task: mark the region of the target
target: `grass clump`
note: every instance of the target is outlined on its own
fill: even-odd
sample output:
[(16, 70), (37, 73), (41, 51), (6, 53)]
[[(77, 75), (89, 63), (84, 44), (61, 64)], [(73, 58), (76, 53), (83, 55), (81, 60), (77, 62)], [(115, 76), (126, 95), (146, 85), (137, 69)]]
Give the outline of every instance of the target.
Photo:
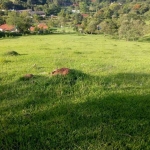
[(18, 52), (14, 51), (8, 51), (8, 52), (4, 54), (7, 56), (16, 56), (20, 55)]

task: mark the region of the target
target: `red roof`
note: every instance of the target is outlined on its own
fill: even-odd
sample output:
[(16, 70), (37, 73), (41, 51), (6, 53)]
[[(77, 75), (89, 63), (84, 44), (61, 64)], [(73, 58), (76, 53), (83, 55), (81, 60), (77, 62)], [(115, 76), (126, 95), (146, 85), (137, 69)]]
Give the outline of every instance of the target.
[(29, 30), (33, 32), (35, 29), (36, 28), (31, 26), (30, 28), (31, 29)]
[(48, 27), (45, 23), (41, 23), (38, 25), (38, 28), (42, 29), (40, 28), (44, 29), (48, 29)]
[[(48, 27), (45, 23), (41, 23), (37, 25), (37, 28), (46, 30), (47, 28), (48, 30)], [(31, 26), (29, 30), (32, 32), (34, 31), (36, 27)]]
[(6, 24), (4, 24), (0, 26), (0, 29), (4, 31), (11, 31), (15, 29), (15, 26)]

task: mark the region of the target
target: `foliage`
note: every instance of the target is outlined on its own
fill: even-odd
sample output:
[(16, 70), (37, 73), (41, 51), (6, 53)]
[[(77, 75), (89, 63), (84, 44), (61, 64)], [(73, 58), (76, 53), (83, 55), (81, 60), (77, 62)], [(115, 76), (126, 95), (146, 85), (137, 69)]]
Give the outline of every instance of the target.
[(0, 38), (7, 37), (14, 37), (21, 36), (23, 34), (16, 32), (0, 32)]
[(4, 20), (0, 15), (0, 25), (3, 24), (4, 24)]
[(110, 19), (106, 19), (108, 20), (105, 20), (100, 23), (101, 31), (102, 33), (107, 34), (113, 35), (114, 34), (117, 32), (117, 27), (116, 23), (112, 20)]
[(47, 8), (46, 9), (46, 14), (49, 15), (57, 15), (60, 11), (61, 10), (60, 6), (53, 4), (49, 4)]
[(13, 5), (13, 2), (8, 0), (6, 1), (4, 1), (1, 6), (2, 9), (11, 9)]
[[(21, 33), (28, 33), (29, 26), (37, 24), (42, 21), (47, 23), (48, 21), (49, 27), (58, 27), (62, 26), (63, 28), (71, 26), (77, 31), (81, 30), (85, 33), (104, 33), (109, 34), (115, 36), (118, 34), (120, 38), (124, 38), (123, 34), (123, 28), (130, 28), (124, 19), (122, 24), (120, 21), (124, 15), (128, 15), (128, 23), (131, 20), (141, 20), (143, 23), (150, 19), (149, 15), (150, 5), (148, 0), (143, 1), (141, 0), (136, 1), (134, 0), (118, 0), (114, 1), (106, 0), (52, 0), (39, 0), (35, 1), (31, 0), (16, 0), (12, 1), (8, 0), (1, 0), (0, 8), (9, 11), (4, 11), (5, 14), (1, 13), (2, 14), (0, 18), (0, 24), (5, 23), (5, 22), (17, 26)], [(134, 29), (129, 31), (128, 36), (135, 34), (131, 39), (137, 39), (145, 34), (144, 30), (145, 26), (137, 27), (133, 22)], [(32, 10), (37, 11), (45, 12), (46, 16), (47, 17), (43, 17), (38, 14), (34, 15), (29, 14), (23, 15), (9, 9), (27, 9), (30, 8), (31, 10), (26, 10), (28, 13)], [(97, 25), (102, 25), (101, 31), (97, 31)], [(137, 29), (138, 27), (140, 30), (137, 34)], [(52, 19), (54, 15), (57, 18)]]
[(19, 32), (23, 33), (27, 33), (30, 31), (28, 30), (31, 25), (31, 19), (27, 13), (26, 12), (24, 13), (18, 14), (20, 13), (14, 12), (10, 12), (8, 15), (8, 17), (6, 21), (7, 23), (12, 25), (16, 26), (19, 31)]
[(85, 30), (87, 33), (91, 33), (91, 34), (95, 32), (97, 28), (97, 21), (93, 20), (91, 20), (88, 24)]
[(83, 14), (84, 13), (88, 11), (88, 5), (84, 2), (80, 2), (79, 5), (80, 10)]
[(145, 23), (141, 20), (137, 20), (129, 19), (130, 20), (126, 20), (122, 21), (121, 25), (118, 31), (120, 39), (121, 38), (125, 38), (127, 40), (136, 40), (140, 37), (144, 35), (146, 27)]

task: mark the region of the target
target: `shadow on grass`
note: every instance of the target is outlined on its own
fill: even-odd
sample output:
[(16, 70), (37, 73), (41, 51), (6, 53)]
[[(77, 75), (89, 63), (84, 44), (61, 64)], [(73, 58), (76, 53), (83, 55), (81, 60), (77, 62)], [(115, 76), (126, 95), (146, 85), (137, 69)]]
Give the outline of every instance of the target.
[(13, 36), (3, 37), (5, 36), (1, 37), (0, 36), (0, 40), (4, 40), (11, 39), (12, 40), (13, 39), (17, 39), (21, 37), (21, 35), (19, 36)]
[(19, 54), (22, 55), (30, 55), (28, 54)]
[[(9, 103), (0, 108), (1, 114), (5, 116), (1, 120), (1, 127), (0, 145), (2, 149), (50, 149), (95, 149), (150, 149), (150, 126), (150, 94), (144, 91), (149, 89), (146, 83), (149, 82), (150, 75), (144, 74), (125, 74), (125, 73), (104, 77), (97, 77), (88, 75), (74, 69), (69, 76), (58, 76), (52, 77), (36, 76), (32, 80), (26, 81), (17, 81), (11, 85), (5, 85), (1, 90), (0, 101), (4, 103), (4, 99)], [(12, 87), (14, 87), (15, 91), (11, 91)], [(20, 99), (21, 103), (16, 104)], [(14, 102), (17, 98), (18, 99), (15, 104)], [(142, 86), (138, 84), (142, 82)], [(11, 105), (11, 99), (13, 104)]]

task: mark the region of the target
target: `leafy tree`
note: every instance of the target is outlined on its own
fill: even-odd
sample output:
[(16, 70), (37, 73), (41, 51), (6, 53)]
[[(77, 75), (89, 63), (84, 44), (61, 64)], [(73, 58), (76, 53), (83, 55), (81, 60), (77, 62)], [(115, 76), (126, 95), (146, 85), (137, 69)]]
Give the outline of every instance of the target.
[(30, 8), (32, 5), (32, 0), (27, 0), (27, 4)]
[(15, 25), (16, 26), (19, 16), (19, 14), (15, 12), (9, 12), (8, 14), (8, 18), (6, 19), (6, 23), (11, 25)]
[(19, 32), (24, 33), (28, 33), (29, 31), (28, 30), (31, 25), (31, 19), (26, 12), (24, 13), (18, 14), (20, 13), (14, 12), (10, 12), (8, 15), (8, 17), (6, 21), (7, 23), (12, 25), (16, 26), (19, 31)]
[(120, 3), (113, 3), (115, 4), (111, 4), (109, 7), (109, 9), (113, 11), (114, 12), (118, 11), (120, 8), (122, 6), (118, 4)]
[(81, 24), (83, 17), (80, 13), (74, 13), (72, 17), (73, 22), (76, 26), (76, 24)]
[(89, 6), (89, 11), (94, 12), (98, 11), (97, 10), (97, 7), (92, 5)]
[(116, 23), (112, 20), (111, 19), (107, 19), (103, 21), (100, 23), (101, 32), (105, 34), (109, 34), (112, 35), (116, 34), (117, 30), (117, 28), (118, 28)]
[(138, 20), (128, 19), (130, 20), (125, 20), (122, 22), (120, 27), (118, 31), (119, 37), (119, 38), (123, 38), (127, 40), (135, 40), (144, 35), (145, 31), (144, 30), (146, 26), (144, 22), (142, 20)]
[(50, 19), (48, 22), (48, 26), (49, 28), (54, 27), (56, 26), (54, 25), (56, 25), (54, 20)]
[(86, 18), (85, 17), (82, 21), (82, 24), (81, 25), (83, 30), (85, 30), (87, 26), (88, 22)]
[(149, 8), (147, 4), (143, 4), (143, 6), (142, 4), (139, 10), (140, 14), (144, 14), (145, 12), (149, 11)]
[(40, 20), (40, 16), (39, 16), (36, 14), (35, 13), (32, 17), (32, 22), (34, 23), (38, 23)]
[(65, 17), (66, 15), (66, 13), (64, 9), (61, 9), (61, 10), (58, 15), (62, 17)]
[(93, 34), (96, 30), (97, 28), (97, 23), (98, 25), (97, 21), (93, 20), (91, 20), (87, 26), (86, 28), (86, 32), (89, 33)]
[(108, 9), (104, 9), (104, 17), (107, 18), (111, 18), (113, 14), (113, 11), (111, 9), (107, 8)]
[(88, 5), (84, 2), (80, 2), (79, 5), (80, 11), (84, 13), (88, 11)]
[(126, 4), (124, 4), (122, 10), (123, 13), (125, 14), (129, 13), (130, 9), (130, 7)]
[(60, 5), (62, 1), (60, 0), (53, 0), (53, 2), (56, 6), (60, 6)]
[(144, 16), (146, 20), (150, 20), (150, 10), (145, 13), (144, 12)]
[(57, 15), (61, 10), (60, 6), (59, 6), (55, 4), (49, 4), (47, 9), (46, 7), (46, 14), (49, 15)]
[(4, 21), (2, 17), (0, 15), (0, 25), (4, 23)]
[(104, 16), (104, 11), (105, 10), (101, 9), (97, 11), (94, 15), (96, 18), (102, 19), (106, 18)]
[(1, 9), (6, 9), (6, 10), (14, 8), (13, 7), (13, 2), (8, 0), (6, 1), (4, 1), (1, 6), (3, 8)]

